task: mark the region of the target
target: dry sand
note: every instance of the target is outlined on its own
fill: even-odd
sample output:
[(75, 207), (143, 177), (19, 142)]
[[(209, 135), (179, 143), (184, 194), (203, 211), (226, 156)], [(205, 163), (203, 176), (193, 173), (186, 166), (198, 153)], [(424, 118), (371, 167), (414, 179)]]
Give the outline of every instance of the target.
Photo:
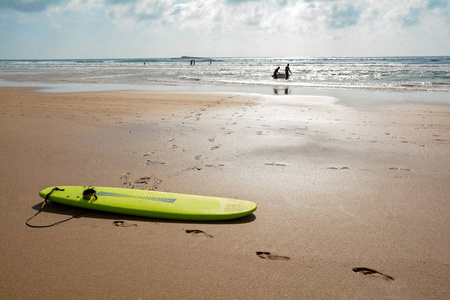
[[(450, 299), (450, 247), (450, 107), (402, 104), (364, 110), (339, 105), (333, 98), (265, 95), (126, 92), (44, 94), (21, 88), (0, 88), (1, 156), (1, 212), (0, 299), (230, 299), (302, 298), (307, 299)], [(83, 185), (125, 187), (246, 199), (259, 204), (255, 214), (241, 220), (218, 223), (193, 223), (147, 219), (92, 211), (57, 226), (41, 229), (28, 228), (24, 222), (35, 213), (42, 201), (37, 192), (44, 188), (59, 185)], [(49, 224), (79, 213), (76, 209), (50, 202), (41, 214), (32, 220), (33, 224)]]

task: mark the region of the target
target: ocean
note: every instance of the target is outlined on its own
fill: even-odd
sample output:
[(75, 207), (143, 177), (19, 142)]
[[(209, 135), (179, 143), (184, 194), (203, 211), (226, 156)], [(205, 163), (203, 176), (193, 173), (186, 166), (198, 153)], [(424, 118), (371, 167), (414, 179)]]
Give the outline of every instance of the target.
[[(195, 65), (191, 64), (191, 58), (88, 59), (32, 60), (0, 60), (0, 86), (41, 86), (48, 92), (92, 91), (106, 90), (138, 90), (243, 92), (284, 95), (289, 94), (320, 94), (341, 97), (347, 95), (361, 95), (367, 99), (375, 97), (382, 99), (402, 94), (406, 101), (434, 102), (450, 104), (450, 56), (419, 56), (415, 57), (344, 57), (310, 58), (195, 58)], [(288, 80), (271, 78), (274, 70), (279, 66), (282, 73), (288, 63), (293, 74)]]

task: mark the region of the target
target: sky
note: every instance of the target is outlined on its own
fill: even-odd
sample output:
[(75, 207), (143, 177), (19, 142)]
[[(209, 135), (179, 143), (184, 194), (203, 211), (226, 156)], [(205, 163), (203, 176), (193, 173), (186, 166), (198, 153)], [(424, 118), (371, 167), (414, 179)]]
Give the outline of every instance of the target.
[(258, 0), (0, 0), (0, 59), (65, 59), (88, 58), (158, 58), (188, 56), (227, 57), (309, 57), (372, 56), (450, 55), (450, 0)]

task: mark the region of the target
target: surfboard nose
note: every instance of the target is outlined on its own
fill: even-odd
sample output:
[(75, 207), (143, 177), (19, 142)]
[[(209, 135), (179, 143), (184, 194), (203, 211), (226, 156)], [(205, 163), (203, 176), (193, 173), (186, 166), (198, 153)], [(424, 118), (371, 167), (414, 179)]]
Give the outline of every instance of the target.
[(40, 191), (39, 194), (41, 197), (45, 199), (48, 193), (50, 193), (53, 189), (55, 187), (50, 187), (46, 188)]

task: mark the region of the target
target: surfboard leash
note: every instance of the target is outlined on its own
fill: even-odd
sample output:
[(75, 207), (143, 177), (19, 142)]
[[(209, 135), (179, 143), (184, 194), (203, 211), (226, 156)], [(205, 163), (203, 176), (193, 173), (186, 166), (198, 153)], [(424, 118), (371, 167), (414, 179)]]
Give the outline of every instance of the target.
[(88, 211), (84, 211), (69, 218), (61, 221), (56, 222), (52, 224), (46, 225), (33, 225), (28, 222), (30, 221), (43, 211), (43, 209), (45, 205), (49, 200), (49, 196), (55, 191), (64, 191), (64, 189), (61, 189), (57, 187), (55, 187), (47, 194), (43, 202), (41, 207), (36, 214), (35, 214), (26, 221), (26, 225), (33, 228), (46, 228), (54, 226), (68, 221), (74, 218), (78, 217), (87, 212)]

